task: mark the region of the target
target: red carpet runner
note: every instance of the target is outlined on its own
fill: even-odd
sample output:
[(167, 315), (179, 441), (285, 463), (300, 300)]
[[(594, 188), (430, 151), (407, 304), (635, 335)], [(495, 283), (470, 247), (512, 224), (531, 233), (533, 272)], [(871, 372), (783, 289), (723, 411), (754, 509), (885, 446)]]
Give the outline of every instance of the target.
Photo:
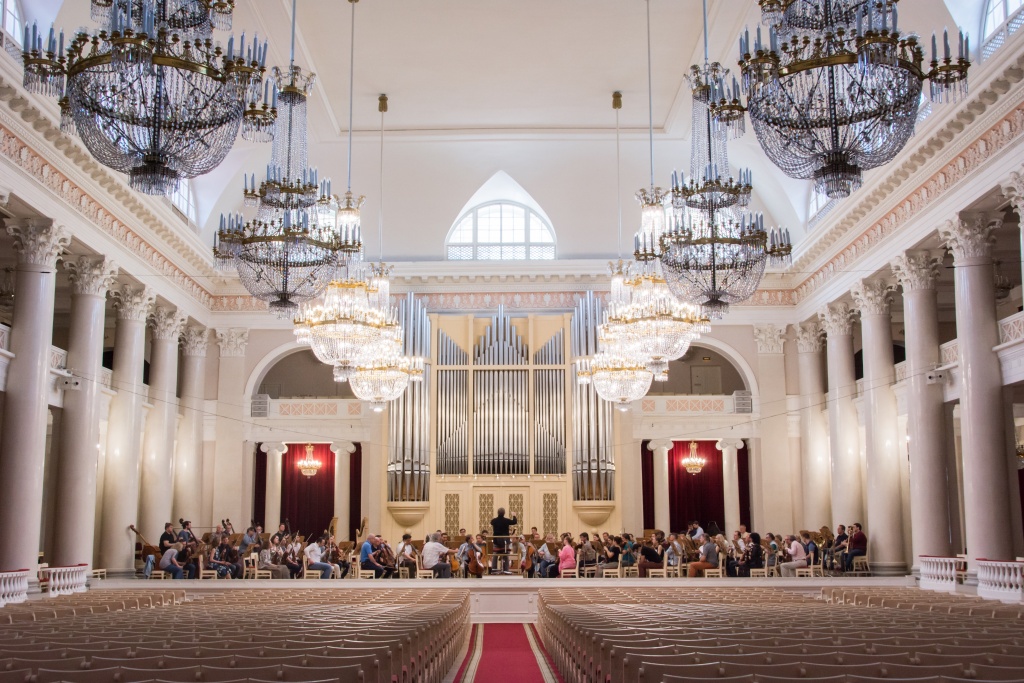
[(548, 658), (535, 629), (530, 624), (479, 624), (474, 627), (472, 639), (466, 656), (455, 678), (455, 683), (561, 683), (562, 680)]

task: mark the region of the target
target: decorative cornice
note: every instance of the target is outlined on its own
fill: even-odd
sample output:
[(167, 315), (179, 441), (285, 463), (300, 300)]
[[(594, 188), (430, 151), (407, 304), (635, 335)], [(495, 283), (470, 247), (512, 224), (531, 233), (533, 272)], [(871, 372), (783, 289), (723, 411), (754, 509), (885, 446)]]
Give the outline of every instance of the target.
[[(1024, 218), (1024, 175), (1020, 172), (1015, 171), (1010, 174), (1009, 179), (1001, 184), (1001, 189), (1005, 198), (1010, 201), (1011, 205), (1018, 216)], [(1024, 228), (1024, 219), (1021, 223), (1022, 230)]]
[(807, 321), (796, 326), (796, 340), (799, 353), (820, 353), (823, 349), (823, 339), (824, 331), (820, 323), (816, 321)]
[(167, 341), (177, 341), (187, 321), (187, 316), (176, 309), (157, 305), (149, 317), (149, 325), (153, 331), (153, 335), (156, 340)]
[(13, 238), (19, 264), (34, 266), (38, 268), (52, 270), (56, 268), (56, 262), (70, 244), (71, 236), (64, 226), (54, 224), (53, 220), (46, 218), (32, 218), (30, 219), (10, 219), (5, 222), (7, 233)]
[[(148, 264), (158, 273), (170, 280), (204, 306), (210, 307), (212, 295), (194, 279), (141, 236), (122, 221), (7, 127), (0, 123), (0, 155), (20, 168), (49, 191), (66, 205), (72, 208), (102, 231), (122, 244), (132, 253)], [(125, 197), (126, 206), (137, 199)], [(171, 248), (178, 248), (177, 244), (171, 243)]]
[(851, 287), (851, 292), (856, 306), (862, 315), (889, 315), (891, 310), (892, 294), (895, 288), (894, 283), (881, 279), (873, 280), (860, 280)]
[(857, 316), (857, 311), (853, 309), (845, 302), (834, 302), (826, 306), (819, 314), (819, 319), (828, 337), (845, 336), (852, 335), (853, 324)]
[(934, 289), (938, 278), (941, 258), (932, 252), (927, 250), (908, 251), (894, 259), (891, 264), (893, 274), (905, 292)]
[(80, 256), (75, 260), (65, 260), (64, 267), (68, 272), (73, 294), (105, 297), (108, 291), (114, 285), (114, 279), (118, 273), (119, 269), (115, 261), (104, 256)]
[(755, 324), (753, 328), (758, 354), (782, 354), (784, 349), (786, 325), (769, 324)]
[(182, 330), (180, 340), (182, 349), (185, 356), (192, 356), (205, 357), (207, 353), (209, 336), (207, 328), (196, 326), (187, 326)]
[(245, 328), (228, 328), (227, 330), (215, 330), (221, 357), (244, 357), (248, 339), (249, 330)]
[(124, 284), (119, 288), (112, 290), (111, 294), (117, 313), (118, 320), (144, 322), (147, 318), (151, 308), (155, 301), (155, 295), (151, 289), (147, 287)]
[(996, 238), (994, 232), (1002, 225), (1003, 215), (998, 212), (961, 212), (956, 219), (949, 220), (939, 230), (940, 237), (954, 254), (954, 265), (968, 260), (986, 259), (991, 260), (992, 250)]

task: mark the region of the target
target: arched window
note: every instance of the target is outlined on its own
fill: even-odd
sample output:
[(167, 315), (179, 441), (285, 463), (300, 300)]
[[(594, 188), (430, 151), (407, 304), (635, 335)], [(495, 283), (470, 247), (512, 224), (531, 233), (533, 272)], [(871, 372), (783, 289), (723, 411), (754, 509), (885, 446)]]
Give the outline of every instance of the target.
[(446, 258), (450, 260), (549, 260), (555, 258), (555, 236), (550, 224), (538, 213), (526, 205), (509, 201), (494, 201), (477, 205), (463, 213), (450, 230), (446, 242)]
[(2, 0), (3, 6), (3, 27), (6, 33), (8, 34), (20, 45), (23, 39), (23, 23), (21, 9), (19, 5), (19, 0)]
[(988, 0), (983, 15), (983, 38), (982, 57), (987, 58), (999, 47), (1004, 43), (1008, 35), (1013, 33), (1024, 24), (1024, 12), (1020, 11), (1024, 4), (1024, 0)]

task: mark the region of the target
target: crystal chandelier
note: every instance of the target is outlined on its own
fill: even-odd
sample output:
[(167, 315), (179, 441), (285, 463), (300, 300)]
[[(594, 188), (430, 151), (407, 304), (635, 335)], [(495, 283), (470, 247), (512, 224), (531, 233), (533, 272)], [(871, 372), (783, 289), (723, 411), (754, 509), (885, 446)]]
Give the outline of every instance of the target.
[(318, 360), (333, 367), (335, 381), (346, 382), (359, 366), (360, 362), (371, 349), (390, 345), (394, 349), (401, 344), (401, 330), (394, 307), (381, 308), (370, 305), (371, 292), (367, 281), (356, 276), (332, 281), (319, 299), (301, 305), (294, 321), (294, 332), (299, 343), (310, 346)]
[(662, 240), (661, 266), (670, 290), (681, 299), (699, 306), (708, 318), (721, 318), (732, 304), (746, 300), (756, 292), (768, 263), (784, 264), (791, 254), (791, 243), (787, 230), (765, 230), (762, 215), (747, 210), (752, 189), (752, 176), (748, 170), (740, 169), (734, 178), (731, 174), (727, 146), (728, 128), (714, 121), (710, 106), (716, 90), (721, 90), (728, 72), (721, 64), (708, 61), (706, 5), (705, 1), (705, 61), (703, 66), (692, 66), (688, 78), (693, 96), (690, 171), (689, 178), (673, 173), (671, 193), (672, 223)]
[(690, 451), (688, 456), (682, 457), (681, 464), (688, 473), (692, 475), (699, 474), (706, 464), (706, 459), (702, 457), (698, 454), (698, 443), (695, 441), (691, 441), (689, 447)]
[[(955, 58), (951, 51), (947, 32), (944, 36), (941, 56), (933, 34), (930, 67), (925, 71), (924, 53), (915, 34), (902, 34), (898, 27), (897, 0), (760, 0), (762, 23), (769, 27), (768, 44), (764, 44), (759, 27), (752, 46), (748, 31), (739, 39), (742, 85), (755, 134), (768, 157), (784, 172), (793, 178), (813, 179), (818, 192), (832, 198), (846, 197), (861, 185), (863, 171), (888, 163), (901, 151), (914, 131), (924, 79), (930, 81), (930, 99), (934, 102), (951, 102), (966, 96), (970, 53), (968, 40), (961, 31)], [(739, 87), (716, 89), (715, 109), (724, 124), (743, 120)]]
[(276, 85), (273, 100), (278, 117), (271, 158), (264, 179), (257, 184), (255, 173), (243, 177), (243, 204), (257, 209), (256, 217), (249, 222), (237, 215), (222, 217), (214, 248), (217, 264), (235, 268), (243, 285), (255, 298), (268, 302), (271, 312), (282, 318), (293, 318), (299, 305), (320, 295), (335, 276), (340, 265), (361, 259), (362, 241), (358, 223), (352, 226), (339, 219), (343, 204), (331, 191), (331, 180), (319, 178), (317, 170), (308, 165), (307, 101), (315, 82), (315, 74), (305, 73), (295, 64), (296, 0), (293, 0), (290, 63), (287, 71), (274, 67), (272, 73)]
[(578, 372), (584, 373), (585, 377), (583, 383), (591, 382), (601, 398), (614, 404), (622, 411), (627, 411), (632, 403), (646, 395), (650, 388), (655, 374), (647, 366), (646, 358), (622, 355), (601, 351), (585, 362), (577, 361)]
[(419, 358), (402, 356), (396, 350), (386, 351), (380, 355), (372, 354), (360, 360), (355, 370), (349, 378), (350, 387), (355, 395), (362, 400), (367, 401), (374, 412), (382, 412), (387, 403), (396, 399), (403, 393), (411, 381), (422, 381), (424, 369), (423, 360)]
[(313, 457), (313, 452), (314, 448), (312, 443), (307, 443), (305, 447), (305, 454), (304, 458), (298, 461), (297, 466), (301, 473), (306, 477), (310, 478), (316, 475), (323, 464), (317, 459)]
[(240, 129), (245, 137), (255, 140), (269, 140), (276, 112), (264, 83), (266, 43), (229, 40), (225, 51), (211, 40), (213, 29), (230, 29), (234, 0), (91, 0), (91, 16), (102, 28), (95, 33), (78, 32), (66, 48), (63, 31), (56, 37), (52, 28), (45, 40), (34, 25), (24, 36), (24, 85), (30, 92), (59, 98), (62, 132), (76, 132), (94, 158), (105, 166), (128, 175), (131, 188), (150, 195), (171, 195), (181, 178), (193, 178), (217, 167), (229, 152)]

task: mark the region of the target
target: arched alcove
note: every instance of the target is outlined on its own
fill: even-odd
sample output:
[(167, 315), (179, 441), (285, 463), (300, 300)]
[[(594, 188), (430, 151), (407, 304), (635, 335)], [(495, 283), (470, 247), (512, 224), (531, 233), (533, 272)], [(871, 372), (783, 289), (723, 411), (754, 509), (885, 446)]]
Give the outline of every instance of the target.
[(669, 363), (668, 382), (653, 382), (649, 395), (729, 395), (736, 391), (749, 389), (741, 371), (728, 356), (718, 350), (695, 343), (681, 359)]
[(268, 367), (256, 389), (256, 393), (269, 395), (271, 399), (286, 398), (329, 398), (351, 399), (355, 398), (347, 382), (343, 383), (334, 381), (332, 368), (318, 360), (310, 349), (302, 349), (284, 356)]

